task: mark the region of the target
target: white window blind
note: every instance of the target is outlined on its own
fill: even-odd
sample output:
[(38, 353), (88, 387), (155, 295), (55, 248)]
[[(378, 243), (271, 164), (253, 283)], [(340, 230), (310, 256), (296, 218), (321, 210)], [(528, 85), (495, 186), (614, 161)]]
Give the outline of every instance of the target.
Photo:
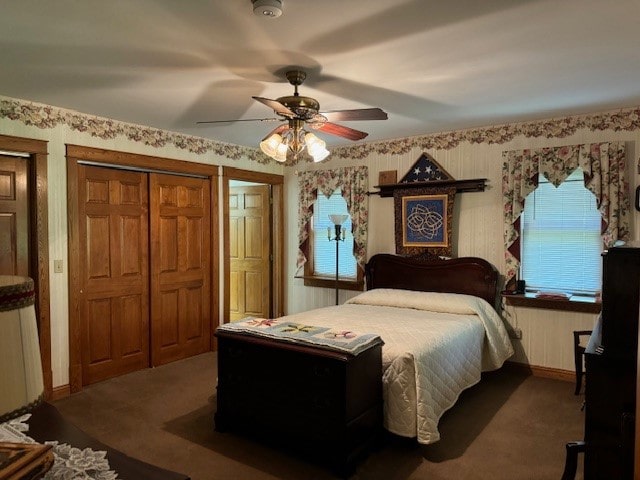
[[(349, 215), (346, 202), (341, 196), (341, 192), (338, 188), (328, 199), (320, 192), (314, 206), (313, 226), (314, 234), (314, 275), (335, 277), (336, 269), (336, 242), (328, 240), (328, 228), (331, 233), (331, 238), (335, 238), (335, 228), (329, 218), (329, 214), (344, 214)], [(351, 232), (352, 224), (349, 216), (342, 226), (346, 234), (346, 240), (339, 242), (339, 278), (356, 280), (356, 262), (353, 252), (353, 236)]]
[(601, 288), (601, 263), (602, 242), (600, 234), (601, 217), (597, 209), (595, 196), (584, 187), (583, 172), (579, 167), (557, 188), (540, 174), (539, 187), (527, 197), (521, 225), (522, 247), (521, 278), (525, 280), (527, 289), (546, 290), (557, 290), (575, 294), (592, 294)]

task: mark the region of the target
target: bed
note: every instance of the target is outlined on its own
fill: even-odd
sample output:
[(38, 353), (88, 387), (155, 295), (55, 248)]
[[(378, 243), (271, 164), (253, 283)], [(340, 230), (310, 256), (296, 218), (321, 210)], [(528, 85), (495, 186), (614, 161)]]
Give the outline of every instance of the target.
[[(482, 372), (499, 368), (514, 352), (506, 330), (495, 309), (498, 273), (487, 261), (477, 258), (417, 260), (388, 254), (372, 256), (366, 267), (367, 291), (351, 299), (343, 305), (321, 308), (268, 321), (268, 327), (254, 328), (255, 318), (223, 325), (216, 332), (219, 342), (218, 403), (216, 426), (219, 430), (241, 426), (246, 431), (268, 432), (268, 438), (289, 439), (298, 447), (310, 440), (308, 451), (315, 452), (328, 438), (348, 440), (322, 455), (334, 459), (334, 464), (350, 465), (372, 445), (381, 427), (397, 435), (416, 438), (419, 443), (427, 444), (439, 441), (438, 422), (443, 413), (453, 405), (462, 391), (479, 382)], [(355, 352), (301, 337), (281, 338), (279, 330), (299, 329), (302, 324), (309, 332), (318, 329), (317, 337), (328, 338), (337, 333), (357, 332), (369, 342)], [(268, 412), (281, 406), (292, 415), (306, 418), (303, 429), (296, 430), (287, 425), (286, 413), (267, 420)], [(331, 393), (319, 403), (336, 406), (309, 418), (308, 411), (326, 389)], [(334, 377), (335, 383), (316, 388), (318, 364), (322, 373)], [(242, 372), (235, 369), (246, 351), (252, 351)], [(327, 432), (317, 432), (315, 424), (335, 426)], [(322, 364), (329, 355), (339, 359), (335, 365)], [(365, 398), (352, 407), (353, 396)], [(264, 408), (273, 396), (277, 399)], [(354, 367), (359, 373), (350, 372)]]

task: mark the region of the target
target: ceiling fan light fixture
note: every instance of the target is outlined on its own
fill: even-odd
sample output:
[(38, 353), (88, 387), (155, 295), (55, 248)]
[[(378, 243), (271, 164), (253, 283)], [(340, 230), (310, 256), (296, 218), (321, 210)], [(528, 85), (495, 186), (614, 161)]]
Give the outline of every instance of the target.
[(286, 162), (287, 158), (288, 147), (285, 143), (281, 143), (277, 148), (275, 155), (272, 158), (281, 163)]
[(304, 140), (306, 145), (309, 150), (316, 148), (322, 148), (326, 147), (326, 143), (314, 134), (310, 132), (304, 134)]
[(330, 152), (325, 148), (323, 148), (319, 150), (312, 154), (310, 153), (312, 157), (314, 162), (317, 163), (322, 161), (327, 158), (330, 154)]
[(279, 146), (283, 144), (283, 140), (282, 136), (277, 133), (273, 134), (260, 142), (260, 150), (268, 156), (275, 158), (276, 153)]
[(286, 162), (289, 151), (295, 159), (306, 150), (312, 158), (314, 162), (319, 162), (327, 158), (331, 154), (326, 148), (326, 142), (317, 137), (316, 135), (299, 128), (290, 128), (281, 135), (278, 133), (274, 133), (265, 138), (259, 145), (262, 152), (266, 155), (279, 162)]
[(304, 139), (306, 145), (307, 151), (316, 163), (321, 161), (325, 159), (330, 153), (326, 148), (326, 142), (325, 142), (312, 133), (306, 133)]
[(282, 15), (282, 0), (252, 0), (253, 6), (253, 10), (254, 14), (261, 17), (272, 18), (276, 18)]

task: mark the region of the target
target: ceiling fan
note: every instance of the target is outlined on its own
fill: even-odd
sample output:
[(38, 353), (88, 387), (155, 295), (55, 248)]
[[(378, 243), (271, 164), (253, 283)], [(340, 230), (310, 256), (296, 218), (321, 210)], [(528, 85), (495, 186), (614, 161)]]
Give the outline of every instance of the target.
[(320, 106), (318, 101), (311, 97), (301, 96), (298, 92), (298, 88), (306, 78), (306, 73), (301, 70), (289, 70), (285, 75), (290, 84), (294, 86), (294, 95), (280, 97), (275, 100), (256, 96), (251, 97), (273, 109), (280, 118), (198, 121), (197, 124), (225, 123), (239, 121), (266, 121), (281, 120), (287, 122), (280, 125), (267, 134), (260, 143), (261, 150), (267, 155), (280, 162), (285, 162), (288, 156), (296, 160), (305, 149), (317, 163), (329, 155), (325, 142), (312, 133), (307, 131), (304, 127), (355, 141), (365, 138), (369, 133), (334, 123), (340, 121), (385, 120), (389, 117), (381, 108), (369, 108), (320, 112)]

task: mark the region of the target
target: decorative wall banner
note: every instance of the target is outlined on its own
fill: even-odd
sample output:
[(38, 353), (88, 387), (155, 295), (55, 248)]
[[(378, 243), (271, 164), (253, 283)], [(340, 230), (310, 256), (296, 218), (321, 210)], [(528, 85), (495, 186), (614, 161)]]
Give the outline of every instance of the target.
[(425, 254), (450, 257), (452, 253), (452, 224), (453, 210), (456, 188), (441, 188), (425, 187), (420, 189), (399, 189), (394, 192), (395, 230), (396, 254), (416, 256)]

